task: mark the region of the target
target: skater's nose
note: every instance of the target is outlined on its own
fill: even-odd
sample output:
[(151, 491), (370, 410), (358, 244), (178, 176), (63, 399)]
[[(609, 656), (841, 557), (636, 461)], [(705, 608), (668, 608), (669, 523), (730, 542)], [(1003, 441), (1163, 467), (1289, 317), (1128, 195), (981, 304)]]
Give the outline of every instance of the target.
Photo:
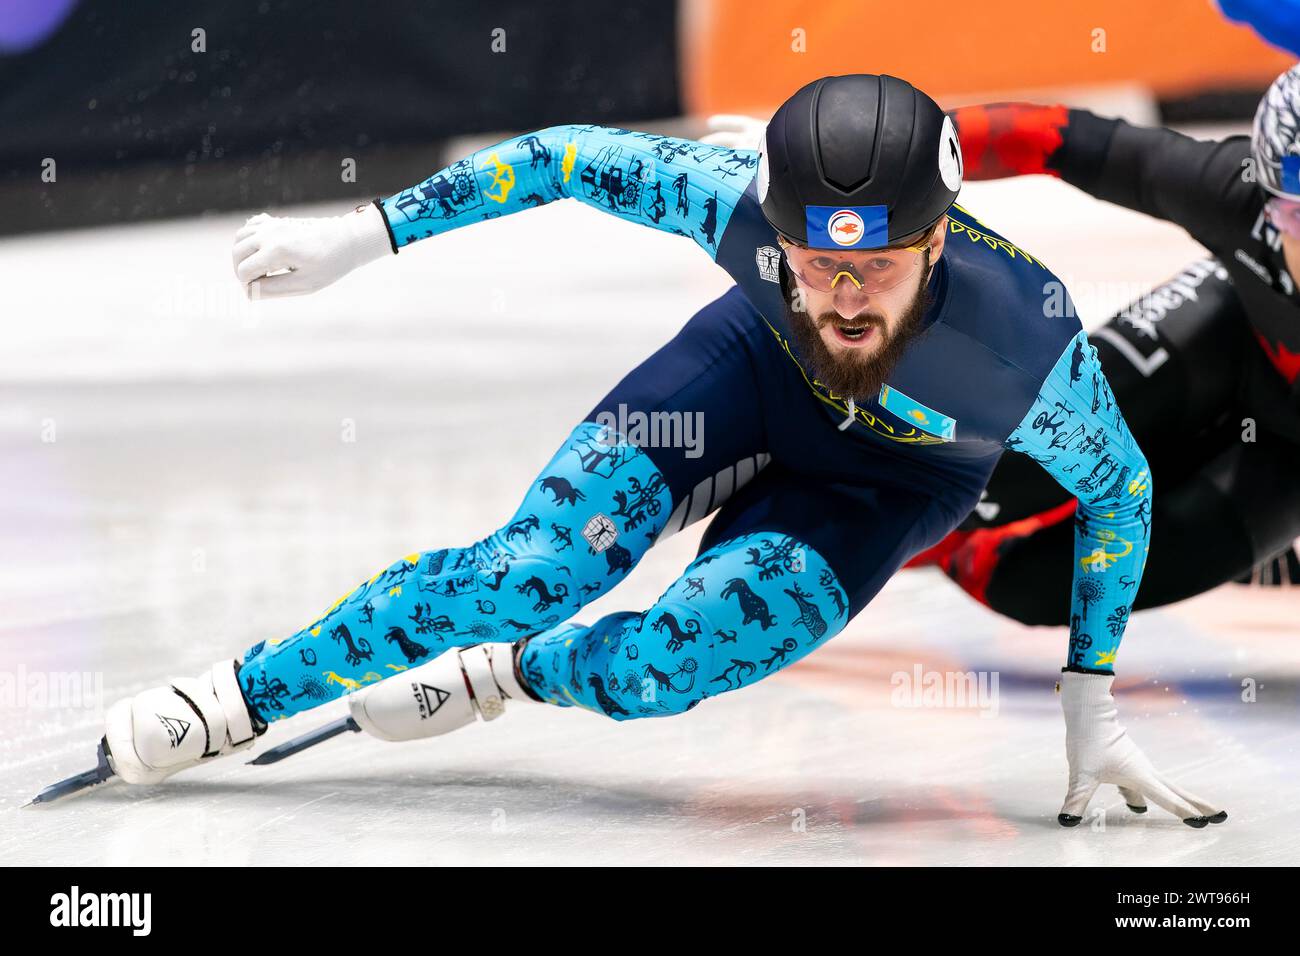
[(837, 314), (846, 321), (851, 321), (857, 318), (869, 309), (872, 301), (872, 294), (864, 292), (847, 283), (840, 283), (833, 294), (832, 306)]

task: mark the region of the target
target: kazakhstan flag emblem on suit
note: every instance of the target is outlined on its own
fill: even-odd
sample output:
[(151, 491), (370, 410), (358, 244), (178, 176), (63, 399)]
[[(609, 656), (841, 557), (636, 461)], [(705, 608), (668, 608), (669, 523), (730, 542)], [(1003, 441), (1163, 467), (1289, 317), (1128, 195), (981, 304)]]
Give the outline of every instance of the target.
[(955, 441), (956, 420), (933, 410), (888, 385), (883, 385), (878, 400), (881, 406), (895, 416), (916, 428), (936, 437), (945, 442)]

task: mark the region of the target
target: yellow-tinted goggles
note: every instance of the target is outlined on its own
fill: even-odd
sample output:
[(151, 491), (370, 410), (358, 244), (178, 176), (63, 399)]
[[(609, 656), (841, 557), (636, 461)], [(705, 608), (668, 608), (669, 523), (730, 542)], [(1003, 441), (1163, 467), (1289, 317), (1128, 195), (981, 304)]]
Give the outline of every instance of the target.
[(783, 237), (778, 238), (791, 272), (802, 282), (816, 291), (831, 292), (842, 279), (846, 279), (862, 292), (870, 294), (884, 292), (894, 288), (911, 278), (918, 270), (924, 250), (929, 246), (929, 237), (914, 246), (871, 250), (837, 250), (813, 249), (791, 243)]

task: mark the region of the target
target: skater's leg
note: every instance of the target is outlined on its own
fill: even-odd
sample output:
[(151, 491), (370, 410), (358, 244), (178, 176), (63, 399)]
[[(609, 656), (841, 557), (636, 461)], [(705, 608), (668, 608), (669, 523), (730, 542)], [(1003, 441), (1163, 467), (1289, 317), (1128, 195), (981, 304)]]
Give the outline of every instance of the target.
[[(595, 594), (619, 582), (654, 541), (710, 513), (760, 473), (767, 461), (762, 382), (769, 378), (761, 356), (775, 359), (766, 328), (746, 298), (735, 289), (699, 312), (673, 340), (620, 383), (566, 441), (509, 523), (471, 546), (411, 554), (341, 598), (319, 620), (284, 641), (259, 643), (245, 655), (242, 666), (227, 658), (198, 681), (152, 689), (113, 705), (103, 746), (110, 762), (130, 782), (155, 782), (184, 767), (250, 746), (268, 722), (355, 690), (353, 719), (379, 737), (410, 739), (445, 732), (476, 718), (492, 719), (510, 699), (528, 699), (534, 692), (519, 683), (510, 641), (559, 624)], [(162, 706), (204, 730), (177, 743), (154, 717)], [(439, 690), (417, 701), (402, 685), (385, 679), (417, 667)]]
[(623, 534), (597, 552), (589, 543), (610, 535), (617, 499), (631, 485), (643, 490), (637, 508), (647, 531), (658, 531), (670, 511), (670, 497), (657, 468), (646, 454), (598, 424), (587, 422), (578, 426), (531, 485), (515, 515), (505, 525), (471, 545), (408, 555), (338, 600), (321, 618), (286, 639), (261, 643), (248, 650), (239, 674), (245, 695), (267, 720), (287, 716), (416, 665), (452, 646), (514, 638), (551, 628), (581, 607), (589, 595), (621, 581), (651, 545), (645, 534)]
[(763, 332), (744, 297), (732, 292), (701, 310), (676, 337), (618, 384), (573, 432), (531, 486), (511, 521), (472, 545), (409, 554), (338, 600), (322, 617), (286, 639), (259, 643), (248, 651), (239, 673), (244, 694), (265, 720), (284, 718), (422, 663), (451, 646), (518, 639), (553, 627), (623, 579), (657, 538), (707, 514), (763, 466), (763, 433), (752, 354)]
[(513, 645), (484, 644), (448, 653), (395, 679), (370, 686), (347, 698), (353, 719), (369, 734), (390, 741), (416, 740), (450, 732), (478, 719), (490, 720), (531, 700), (585, 708), (620, 720), (682, 713), (706, 698), (747, 685), (799, 659), (834, 636), (908, 557), (948, 532), (959, 512), (917, 492), (810, 483), (776, 464), (727, 502), (707, 530), (699, 556), (653, 606), (643, 612), (617, 612), (588, 625), (569, 622)]
[(647, 611), (610, 614), (590, 626), (571, 624), (527, 640), (520, 657), (525, 684), (553, 704), (582, 707), (620, 720), (680, 713), (713, 696), (748, 685), (799, 660), (838, 633), (909, 556), (945, 534), (956, 518), (933, 502), (911, 494), (831, 485), (810, 489), (775, 465), (722, 509), (705, 538), (702, 553)]
[[(684, 713), (706, 698), (747, 685), (795, 662), (838, 633), (846, 622), (846, 597), (833, 570), (822, 556), (796, 537), (760, 531), (735, 538), (704, 553), (652, 606), (642, 613), (622, 612), (607, 615), (588, 627), (571, 624), (528, 640), (521, 655), (522, 674), (529, 687), (555, 705), (582, 707), (619, 720)], [(781, 573), (764, 578), (755, 558), (770, 558)]]

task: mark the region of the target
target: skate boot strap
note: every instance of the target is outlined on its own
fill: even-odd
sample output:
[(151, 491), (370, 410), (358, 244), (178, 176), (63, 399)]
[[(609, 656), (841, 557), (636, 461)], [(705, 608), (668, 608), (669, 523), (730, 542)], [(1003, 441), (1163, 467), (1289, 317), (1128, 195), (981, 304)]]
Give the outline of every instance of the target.
[[(477, 713), (485, 721), (492, 720), (504, 714), (506, 694), (499, 685), (494, 673), (492, 645), (478, 645), (459, 652), (461, 667)], [(504, 645), (507, 650), (504, 656), (507, 667), (512, 669), (513, 663), (508, 652), (511, 645)]]
[[(215, 663), (210, 673), (214, 694), (224, 714), (229, 744), (232, 749), (239, 749), (252, 743), (257, 735), (254, 729), (247, 705), (240, 688), (236, 670), (236, 663), (232, 658)], [(219, 748), (222, 742), (217, 741)]]

